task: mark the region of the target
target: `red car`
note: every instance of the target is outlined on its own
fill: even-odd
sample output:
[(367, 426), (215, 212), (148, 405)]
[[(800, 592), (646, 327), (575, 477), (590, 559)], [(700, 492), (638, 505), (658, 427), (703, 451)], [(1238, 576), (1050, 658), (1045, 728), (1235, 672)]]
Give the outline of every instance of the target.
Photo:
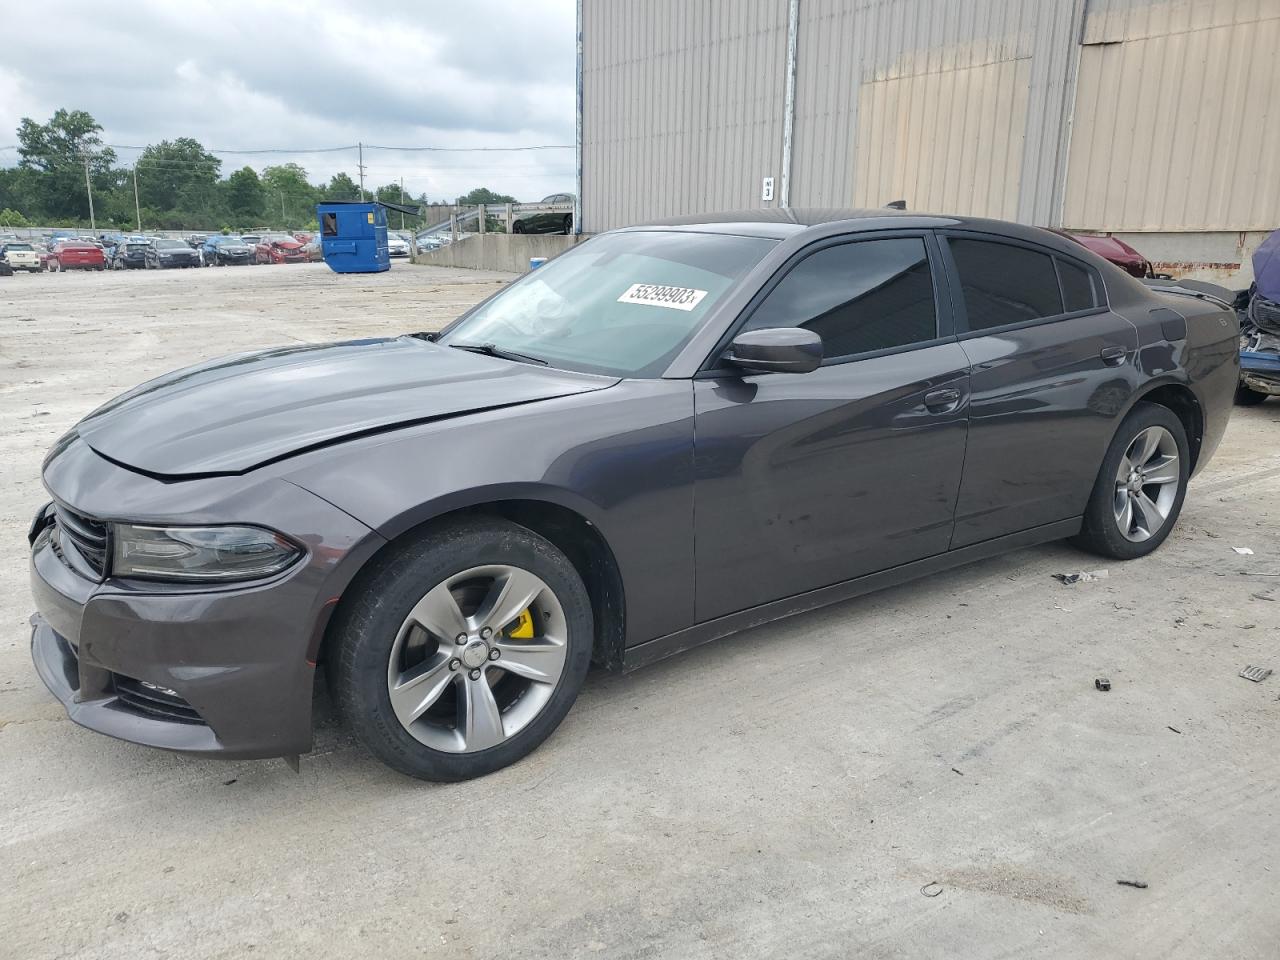
[(51, 250), (47, 266), (50, 271), (59, 271), (75, 269), (94, 270), (101, 271), (105, 269), (105, 259), (102, 247), (88, 242), (75, 240), (57, 242)]
[(1149, 278), (1155, 276), (1150, 262), (1131, 246), (1114, 236), (1105, 236), (1074, 234), (1059, 231), (1055, 231), (1083, 246), (1134, 276), (1140, 278)]
[(258, 264), (277, 263), (306, 263), (307, 258), (302, 244), (288, 234), (279, 233), (263, 234), (257, 242), (254, 262)]

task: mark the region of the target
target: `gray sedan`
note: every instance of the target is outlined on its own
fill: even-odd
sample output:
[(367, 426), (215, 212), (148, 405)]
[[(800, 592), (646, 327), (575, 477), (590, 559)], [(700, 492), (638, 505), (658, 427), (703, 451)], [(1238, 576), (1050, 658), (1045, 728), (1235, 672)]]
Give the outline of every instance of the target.
[(371, 751), (398, 771), (450, 781), (487, 774), (528, 754), (558, 726), (579, 693), (591, 661), (628, 671), (736, 631), (1023, 546), (1064, 538), (1115, 560), (1142, 557), (1161, 545), (1177, 520), (1190, 477), (1211, 458), (1226, 426), (1238, 375), (1237, 320), (1228, 305), (1196, 291), (1155, 291), (1069, 240), (1032, 228), (985, 220), (887, 212), (766, 210), (618, 231), (589, 240), (507, 287), (438, 333), (285, 348), (215, 360), (142, 385), (91, 413), (50, 450), (42, 474), (52, 499), (31, 524), (34, 663), (76, 723), (138, 743), (216, 757), (291, 757), (311, 748), (313, 677), (322, 665), (343, 716)]

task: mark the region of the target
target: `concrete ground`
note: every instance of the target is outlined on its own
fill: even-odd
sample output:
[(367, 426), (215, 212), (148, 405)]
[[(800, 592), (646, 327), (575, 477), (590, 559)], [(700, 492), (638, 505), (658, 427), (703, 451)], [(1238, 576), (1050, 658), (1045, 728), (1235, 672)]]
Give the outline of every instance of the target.
[[(317, 746), (296, 775), (281, 761), (222, 763), (177, 757), (110, 740), (74, 726), (41, 685), (29, 661), (25, 527), (43, 498), (38, 476), (43, 451), (85, 411), (135, 382), (203, 357), (255, 347), (437, 327), (505, 278), (398, 264), (384, 276), (335, 277), (319, 266), (0, 278), (0, 583), (0, 956), (27, 959), (76, 957), (543, 957), (671, 958), (1275, 957), (1280, 939), (1280, 673), (1259, 685), (1236, 676), (1247, 663), (1280, 667), (1280, 401), (1236, 411), (1222, 450), (1192, 486), (1179, 527), (1158, 554), (1141, 562), (1105, 564), (1064, 544), (1022, 551), (725, 640), (624, 678), (595, 672), (563, 727), (528, 760), (483, 780), (444, 787), (410, 781), (369, 760), (322, 709)], [(1051, 574), (1105, 566), (1108, 580), (1063, 587)], [(1093, 690), (1097, 676), (1113, 680), (1110, 694)]]

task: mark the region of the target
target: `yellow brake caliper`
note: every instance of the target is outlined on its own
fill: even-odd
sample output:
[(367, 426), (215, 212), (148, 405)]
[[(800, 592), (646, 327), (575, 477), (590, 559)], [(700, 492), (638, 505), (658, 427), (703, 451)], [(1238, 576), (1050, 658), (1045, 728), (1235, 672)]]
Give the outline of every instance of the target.
[(532, 615), (530, 609), (526, 608), (519, 616), (514, 623), (508, 635), (512, 639), (533, 639), (534, 635), (534, 627)]

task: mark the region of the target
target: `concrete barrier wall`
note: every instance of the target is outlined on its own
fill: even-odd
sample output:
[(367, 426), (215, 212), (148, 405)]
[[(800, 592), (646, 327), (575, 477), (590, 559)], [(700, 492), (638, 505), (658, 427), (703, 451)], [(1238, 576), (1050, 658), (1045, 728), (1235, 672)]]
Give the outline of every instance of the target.
[(583, 236), (551, 234), (540, 235), (487, 233), (465, 235), (455, 242), (435, 250), (419, 252), (414, 258), (415, 263), (470, 269), (489, 270), (522, 273), (528, 271), (530, 258), (539, 257), (552, 258), (587, 238)]

